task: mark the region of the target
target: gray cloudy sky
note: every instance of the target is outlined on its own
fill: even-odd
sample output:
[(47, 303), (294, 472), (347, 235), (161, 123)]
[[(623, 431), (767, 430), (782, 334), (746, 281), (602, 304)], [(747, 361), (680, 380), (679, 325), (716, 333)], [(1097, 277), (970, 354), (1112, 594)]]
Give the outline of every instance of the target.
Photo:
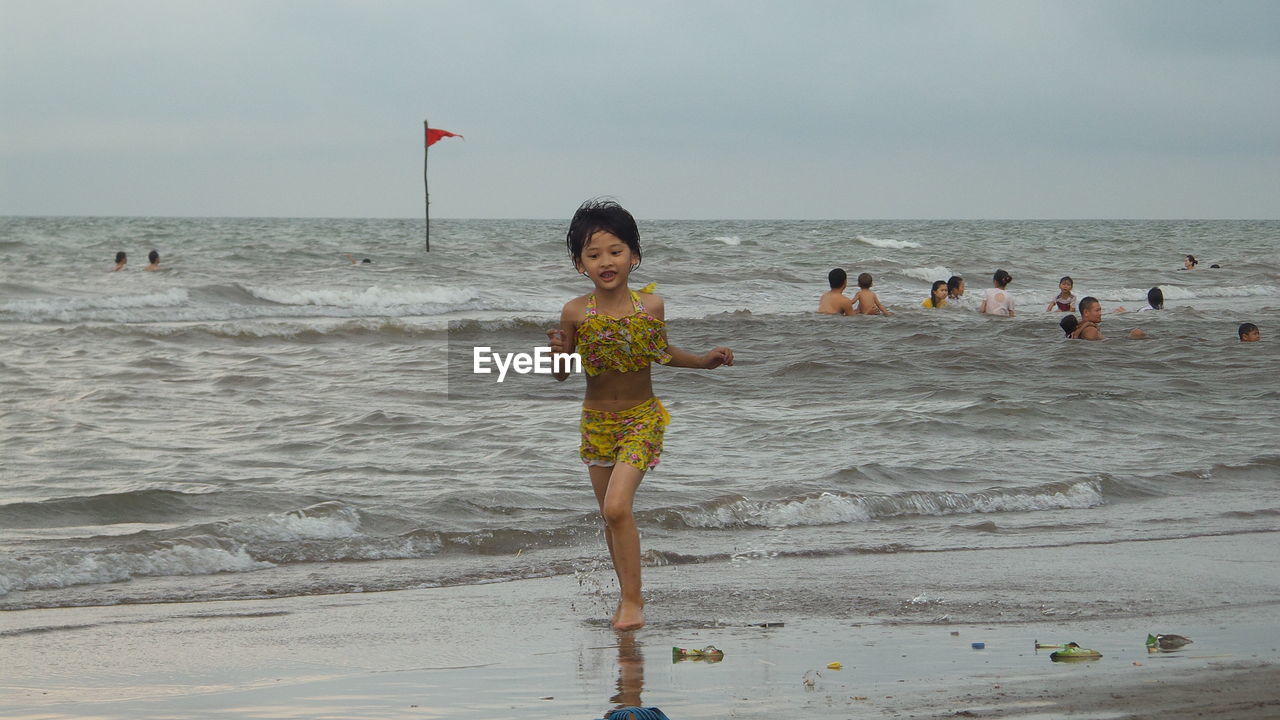
[(1280, 218), (1280, 2), (971, 0), (950, 2), (777, 0), (512, 1), (0, 0), (0, 214), (415, 217), (422, 213), (422, 121), (467, 136), (433, 145), (430, 162), (432, 217), (565, 218), (586, 197), (609, 194), (647, 218)]

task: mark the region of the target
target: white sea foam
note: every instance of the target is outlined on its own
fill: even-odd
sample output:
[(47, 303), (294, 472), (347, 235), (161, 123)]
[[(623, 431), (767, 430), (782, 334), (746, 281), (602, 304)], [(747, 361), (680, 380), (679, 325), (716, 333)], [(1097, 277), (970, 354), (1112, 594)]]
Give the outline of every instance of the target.
[(254, 297), (283, 305), (340, 307), (373, 310), (402, 307), (436, 307), (460, 304), (476, 298), (478, 294), (471, 288), (442, 287), (421, 289), (413, 288), (372, 286), (361, 290), (345, 289), (289, 287), (250, 287), (246, 288)]
[(201, 575), (222, 572), (244, 572), (274, 567), (272, 563), (259, 561), (250, 557), (243, 546), (231, 548), (223, 547), (218, 544), (189, 544), (183, 543), (139, 553), (118, 552), (66, 553), (42, 557), (29, 557), (22, 560), (8, 559), (0, 561), (0, 595), (23, 590), (62, 588), (77, 585), (109, 583), (125, 581), (136, 577)]
[(685, 520), (691, 527), (714, 528), (743, 527), (793, 527), (816, 526), (870, 521), (874, 519), (910, 515), (944, 516), (957, 514), (1011, 512), (1095, 507), (1105, 503), (1098, 485), (1091, 482), (1077, 484), (1061, 491), (980, 493), (907, 493), (895, 495), (860, 497), (825, 492), (813, 497), (772, 501), (743, 500), (701, 512), (686, 514)]
[(902, 275), (929, 283), (939, 280), (946, 280), (953, 274), (946, 267), (940, 266), (935, 267), (907, 268), (899, 271)]
[(73, 321), (98, 311), (118, 311), (153, 308), (173, 308), (182, 306), (190, 302), (190, 293), (184, 288), (172, 288), (165, 290), (141, 294), (111, 295), (61, 296), (14, 300), (0, 304), (0, 314), (10, 314), (21, 321), (55, 320), (65, 322)]
[(717, 236), (712, 238), (729, 246), (737, 246), (741, 244), (741, 238), (737, 236)]
[(354, 507), (334, 501), (315, 505), (305, 509), (278, 514), (274, 513), (258, 519), (228, 524), (228, 531), (233, 537), (243, 541), (280, 541), (325, 540), (348, 538), (359, 534), (360, 522), (359, 513)]
[(896, 240), (892, 239), (867, 237), (862, 235), (856, 235), (855, 239), (865, 244), (880, 248), (893, 249), (898, 249), (917, 248), (921, 247), (920, 243), (912, 241)]

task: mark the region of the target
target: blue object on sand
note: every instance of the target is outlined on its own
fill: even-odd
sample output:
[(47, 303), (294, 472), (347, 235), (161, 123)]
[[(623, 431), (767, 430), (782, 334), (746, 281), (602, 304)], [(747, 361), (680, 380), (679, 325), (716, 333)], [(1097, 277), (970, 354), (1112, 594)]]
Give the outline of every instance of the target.
[(655, 707), (644, 708), (638, 707), (623, 707), (608, 711), (602, 720), (670, 720), (659, 708)]

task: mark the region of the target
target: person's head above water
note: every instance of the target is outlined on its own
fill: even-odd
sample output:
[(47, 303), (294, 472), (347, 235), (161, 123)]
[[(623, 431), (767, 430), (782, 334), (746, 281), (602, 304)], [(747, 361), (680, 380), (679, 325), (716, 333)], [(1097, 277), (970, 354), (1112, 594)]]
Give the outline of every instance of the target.
[(845, 270), (841, 268), (836, 268), (829, 271), (828, 278), (830, 286), (833, 290), (842, 288), (847, 285), (847, 274)]
[(948, 294), (951, 297), (959, 297), (963, 295), (964, 291), (964, 278), (958, 275), (953, 275), (947, 280)]
[(612, 200), (596, 198), (586, 201), (578, 209), (571, 220), (566, 237), (566, 244), (569, 254), (575, 265), (581, 261), (584, 249), (592, 236), (598, 232), (606, 232), (620, 239), (634, 254), (637, 268), (641, 258), (638, 227), (631, 213)]
[(148, 255), (148, 259), (151, 264), (158, 264), (160, 257), (158, 251), (152, 248)]
[(1074, 314), (1067, 314), (1062, 317), (1059, 324), (1064, 333), (1064, 335), (1069, 337), (1076, 329), (1079, 323), (1079, 321)]
[(1250, 323), (1242, 323), (1238, 329), (1238, 337), (1241, 342), (1255, 342), (1260, 340), (1260, 331), (1257, 325)]
[(122, 263), (127, 262), (127, 255), (125, 251), (118, 251), (115, 256), (115, 263)]
[(993, 275), (993, 282), (996, 287), (1004, 289), (1012, 280), (1011, 275), (1006, 271), (1002, 269), (997, 269)]
[(1159, 310), (1163, 309), (1164, 301), (1163, 291), (1158, 287), (1153, 287), (1147, 292), (1148, 305), (1153, 309)]
[(932, 283), (929, 296), (927, 299), (930, 307), (939, 307), (941, 303), (946, 301), (948, 288), (947, 281), (941, 280), (937, 280)]

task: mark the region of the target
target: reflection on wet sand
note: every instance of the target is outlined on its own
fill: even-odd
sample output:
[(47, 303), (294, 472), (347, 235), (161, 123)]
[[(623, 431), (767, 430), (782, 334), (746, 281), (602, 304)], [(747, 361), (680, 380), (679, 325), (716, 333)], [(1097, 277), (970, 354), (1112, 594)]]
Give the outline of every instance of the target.
[(636, 639), (633, 632), (618, 633), (618, 677), (616, 686), (617, 692), (608, 700), (616, 706), (604, 714), (604, 720), (670, 720), (663, 712), (655, 707), (643, 708), (641, 698), (644, 682), (644, 657), (641, 644)]

